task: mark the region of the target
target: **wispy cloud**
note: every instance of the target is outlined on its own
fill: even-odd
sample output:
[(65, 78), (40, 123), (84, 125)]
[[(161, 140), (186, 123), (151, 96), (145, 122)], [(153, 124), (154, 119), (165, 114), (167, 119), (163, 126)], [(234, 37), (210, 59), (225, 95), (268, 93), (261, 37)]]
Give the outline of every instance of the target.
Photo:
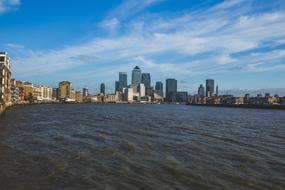
[(20, 5), (20, 0), (0, 0), (0, 14), (3, 13), (13, 10), (17, 10)]
[[(78, 68), (82, 66), (90, 68), (106, 68), (112, 65), (116, 70), (123, 69), (126, 64), (134, 64), (139, 63), (152, 70), (158, 70), (162, 75), (168, 73), (174, 76), (182, 76), (212, 73), (229, 72), (263, 72), (284, 70), (284, 50), (278, 47), (285, 45), (285, 16), (284, 7), (277, 7), (273, 1), (266, 7), (270, 10), (260, 11), (255, 9), (260, 1), (233, 0), (224, 2), (206, 10), (177, 14), (168, 18), (163, 15), (142, 16), (124, 22), (122, 31), (115, 35), (100, 37), (95, 37), (80, 45), (71, 45), (62, 49), (46, 51), (25, 51), (25, 55), (16, 57), (15, 64), (16, 75), (40, 75), (74, 68)], [(128, 0), (109, 14), (108, 18), (100, 23), (102, 27), (116, 30), (123, 20), (158, 2), (154, 0), (137, 1), (133, 0)]]

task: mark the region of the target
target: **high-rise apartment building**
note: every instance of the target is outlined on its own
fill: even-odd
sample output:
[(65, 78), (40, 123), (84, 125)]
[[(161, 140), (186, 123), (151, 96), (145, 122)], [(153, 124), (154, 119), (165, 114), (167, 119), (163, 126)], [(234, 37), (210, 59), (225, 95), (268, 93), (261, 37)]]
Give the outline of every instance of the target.
[(7, 104), (11, 102), (11, 63), (9, 58), (7, 52), (0, 52), (0, 104)]
[(212, 97), (214, 94), (214, 80), (212, 79), (207, 79), (206, 82), (206, 96), (208, 97)]
[(159, 82), (156, 82), (155, 89), (158, 95), (162, 97), (164, 96), (163, 91), (163, 83), (161, 81), (157, 81)]
[(70, 98), (68, 99), (72, 99), (72, 86), (71, 82), (67, 81), (63, 81), (59, 83), (59, 99), (61, 100)]
[(132, 85), (139, 85), (141, 82), (142, 77), (141, 70), (138, 66), (134, 66), (136, 67), (132, 70)]
[(175, 79), (166, 79), (166, 101), (169, 102), (174, 102), (176, 101), (177, 85), (177, 80)]

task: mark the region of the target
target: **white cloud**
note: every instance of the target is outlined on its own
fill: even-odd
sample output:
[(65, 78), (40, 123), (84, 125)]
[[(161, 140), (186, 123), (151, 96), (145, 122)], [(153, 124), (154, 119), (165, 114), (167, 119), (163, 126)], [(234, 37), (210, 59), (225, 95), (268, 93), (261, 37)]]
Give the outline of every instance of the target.
[(3, 13), (13, 10), (16, 10), (20, 5), (20, 0), (0, 0), (0, 14)]
[(116, 18), (111, 18), (113, 19), (109, 19), (105, 20), (98, 25), (104, 29), (112, 31), (116, 30), (119, 26), (120, 24), (119, 20)]
[[(27, 51), (26, 48), (24, 54), (15, 58), (14, 63), (16, 76), (35, 75), (41, 75), (81, 67), (92, 65), (96, 69), (100, 67), (103, 70), (111, 65), (116, 68), (116, 71), (138, 63), (149, 69), (155, 70), (164, 76), (166, 74), (180, 77), (185, 76), (211, 73), (232, 72), (236, 70), (239, 72), (263, 72), (284, 70), (284, 50), (275, 50), (273, 44), (284, 45), (285, 33), (285, 11), (277, 9), (269, 12), (261, 12), (255, 14), (255, 8), (251, 7), (252, 14), (241, 15), (242, 6), (245, 1), (230, 1), (217, 7), (215, 11), (204, 10), (178, 15), (171, 18), (162, 16), (152, 16), (142, 17), (126, 22), (122, 25), (120, 21), (129, 16), (158, 1), (144, 1), (140, 4), (136, 1), (130, 0), (112, 12), (108, 18), (101, 22), (101, 26), (110, 29), (115, 29), (119, 26), (124, 28), (125, 33), (119, 33), (115, 36), (109, 36), (91, 39), (87, 42), (77, 45), (72, 45), (62, 49), (46, 51)], [(264, 48), (268, 44), (273, 45), (273, 50), (268, 50), (257, 54), (249, 53), (243, 53), (249, 50), (255, 52), (260, 48)], [(237, 58), (235, 54), (243, 54)], [(235, 6), (237, 8), (233, 10), (230, 9)]]

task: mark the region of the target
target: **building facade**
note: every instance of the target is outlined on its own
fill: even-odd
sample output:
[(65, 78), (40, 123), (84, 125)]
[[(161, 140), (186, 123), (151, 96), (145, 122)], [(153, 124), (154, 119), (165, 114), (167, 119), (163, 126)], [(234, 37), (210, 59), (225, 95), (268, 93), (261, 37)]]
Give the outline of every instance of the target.
[(105, 95), (105, 85), (106, 84), (102, 83), (100, 85), (100, 93), (103, 95)]
[(132, 85), (138, 85), (141, 83), (142, 73), (141, 75), (141, 70), (138, 66), (134, 66), (136, 67), (132, 70)]
[(7, 104), (11, 103), (11, 63), (9, 58), (7, 52), (0, 52), (0, 104)]
[(123, 88), (127, 88), (127, 73), (125, 72), (119, 72), (119, 89), (121, 92)]
[(160, 97), (163, 97), (164, 96), (163, 89), (163, 83), (161, 81), (157, 81), (159, 82), (156, 82), (155, 89), (157, 93)]
[(67, 81), (63, 81), (59, 83), (59, 99), (61, 100), (70, 98), (68, 99), (72, 99), (72, 86), (71, 82)]
[(205, 89), (203, 85), (201, 83), (198, 89), (198, 96), (203, 97), (205, 96)]
[(166, 79), (166, 101), (169, 102), (174, 102), (176, 101), (177, 85), (177, 80), (175, 79)]
[(214, 80), (212, 79), (207, 79), (206, 82), (206, 96), (208, 97), (212, 97), (214, 94)]
[(142, 82), (145, 86), (147, 88), (151, 87), (151, 78), (150, 73), (142, 73), (142, 75), (141, 84)]

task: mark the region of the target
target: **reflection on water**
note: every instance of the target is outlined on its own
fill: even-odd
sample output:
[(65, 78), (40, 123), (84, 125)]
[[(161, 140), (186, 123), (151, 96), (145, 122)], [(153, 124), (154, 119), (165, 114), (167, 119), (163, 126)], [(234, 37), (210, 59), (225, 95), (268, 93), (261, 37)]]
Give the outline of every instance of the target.
[(284, 111), (196, 107), (177, 105), (83, 105), (44, 105), (15, 107), (7, 111), (5, 115), (0, 118), (0, 189), (30, 189), (77, 189), (129, 189), (133, 190), (140, 189), (251, 189), (285, 189), (285, 116)]

